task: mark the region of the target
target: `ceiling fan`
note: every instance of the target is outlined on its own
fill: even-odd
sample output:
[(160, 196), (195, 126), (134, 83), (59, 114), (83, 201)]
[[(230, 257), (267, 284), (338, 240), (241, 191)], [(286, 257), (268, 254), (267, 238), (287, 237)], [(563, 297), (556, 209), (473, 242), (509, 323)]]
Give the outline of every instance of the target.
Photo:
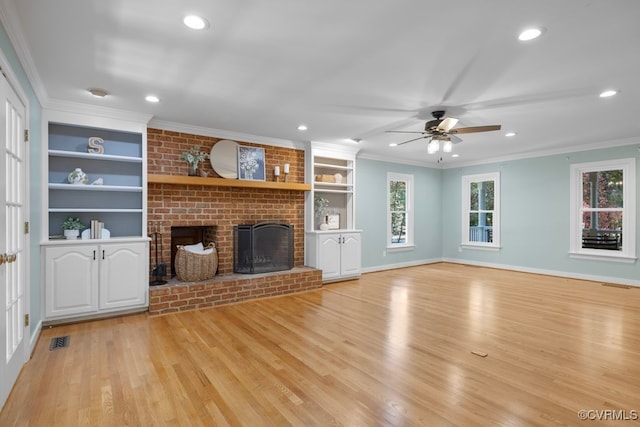
[(437, 110), (432, 112), (433, 120), (426, 122), (424, 131), (386, 131), (393, 133), (420, 133), (421, 136), (396, 144), (401, 145), (424, 138), (431, 138), (428, 148), (428, 153), (436, 153), (439, 149), (440, 140), (443, 142), (443, 152), (451, 152), (452, 144), (462, 141), (455, 134), (461, 134), (483, 132), (500, 130), (502, 125), (493, 125), (469, 127), (453, 129), (459, 120), (451, 117), (445, 117), (445, 110)]

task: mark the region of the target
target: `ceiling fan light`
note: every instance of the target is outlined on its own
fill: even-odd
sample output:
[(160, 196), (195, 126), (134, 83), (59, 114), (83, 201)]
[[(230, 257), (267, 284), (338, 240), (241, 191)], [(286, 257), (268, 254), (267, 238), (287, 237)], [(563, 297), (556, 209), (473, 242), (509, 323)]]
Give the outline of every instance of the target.
[(453, 145), (451, 141), (444, 141), (443, 148), (443, 152), (448, 153), (452, 152), (452, 147)]
[(435, 152), (439, 151), (440, 147), (439, 140), (435, 139), (432, 139), (429, 143), (427, 149), (428, 147), (428, 153), (431, 154), (435, 153)]

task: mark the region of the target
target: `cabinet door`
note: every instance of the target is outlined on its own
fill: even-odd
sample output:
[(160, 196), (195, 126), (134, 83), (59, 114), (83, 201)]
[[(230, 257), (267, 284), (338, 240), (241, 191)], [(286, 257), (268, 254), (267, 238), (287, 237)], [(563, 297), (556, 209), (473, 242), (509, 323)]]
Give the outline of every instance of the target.
[(340, 256), (341, 249), (340, 240), (341, 238), (339, 234), (320, 234), (318, 237), (318, 268), (322, 269), (323, 280), (338, 278), (340, 275), (341, 263)]
[(100, 309), (105, 310), (147, 306), (148, 282), (147, 267), (148, 263), (147, 250), (148, 244), (142, 243), (110, 244), (101, 245), (99, 249), (100, 267)]
[(98, 311), (98, 273), (97, 246), (79, 246), (73, 247), (64, 246), (45, 248), (45, 314), (47, 318), (89, 313)]
[(361, 272), (361, 237), (359, 233), (347, 233), (342, 234), (341, 255), (341, 275), (346, 276), (359, 275)]

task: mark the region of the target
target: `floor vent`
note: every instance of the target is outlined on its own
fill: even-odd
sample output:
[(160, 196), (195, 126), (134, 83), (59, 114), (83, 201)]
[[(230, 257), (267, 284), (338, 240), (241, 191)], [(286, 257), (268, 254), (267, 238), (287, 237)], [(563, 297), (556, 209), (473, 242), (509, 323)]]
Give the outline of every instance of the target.
[(50, 351), (62, 348), (65, 348), (69, 346), (70, 336), (62, 336), (60, 337), (56, 337), (52, 338), (49, 349)]
[(625, 289), (629, 289), (632, 287), (630, 286), (621, 284), (609, 283), (602, 283), (602, 286), (613, 287), (621, 288)]

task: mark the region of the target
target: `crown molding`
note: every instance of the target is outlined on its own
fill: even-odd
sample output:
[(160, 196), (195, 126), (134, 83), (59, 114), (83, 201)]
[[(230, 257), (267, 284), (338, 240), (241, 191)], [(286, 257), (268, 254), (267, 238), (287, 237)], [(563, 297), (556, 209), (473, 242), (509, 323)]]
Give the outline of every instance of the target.
[(36, 68), (21, 27), (17, 15), (13, 2), (6, 0), (0, 0), (0, 21), (6, 33), (27, 78), (33, 90), (41, 105), (43, 105), (48, 98), (46, 90), (38, 73)]
[(243, 142), (247, 142), (280, 147), (304, 150), (307, 144), (302, 141), (285, 140), (230, 131), (198, 126), (190, 125), (174, 122), (152, 119), (148, 124), (149, 127), (164, 130), (212, 137), (220, 139), (228, 139)]
[(434, 165), (433, 163), (429, 162), (415, 160), (411, 160), (396, 158), (382, 156), (369, 153), (365, 152), (361, 152), (358, 154), (358, 158), (361, 159), (379, 161), (389, 163), (394, 163), (404, 165), (416, 166), (421, 167), (425, 167), (433, 169), (440, 169), (443, 168), (439, 165)]
[(57, 111), (105, 118), (147, 124), (151, 119), (153, 115), (107, 107), (97, 106), (89, 104), (58, 100), (48, 100), (43, 107), (47, 110)]
[(533, 158), (545, 157), (564, 154), (588, 151), (640, 144), (640, 138), (636, 137), (631, 137), (603, 142), (599, 142), (576, 146), (571, 146), (553, 149), (517, 154), (489, 159), (451, 164), (443, 164), (442, 169), (452, 169), (473, 166), (489, 164)]

